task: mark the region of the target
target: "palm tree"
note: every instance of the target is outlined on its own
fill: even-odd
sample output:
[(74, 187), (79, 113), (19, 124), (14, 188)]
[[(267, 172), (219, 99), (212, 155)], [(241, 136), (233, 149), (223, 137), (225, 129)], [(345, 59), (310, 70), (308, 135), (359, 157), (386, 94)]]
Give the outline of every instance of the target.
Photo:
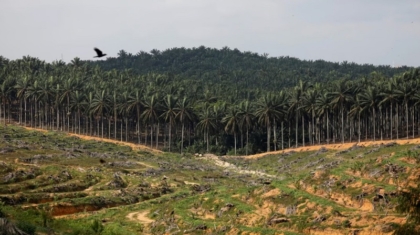
[(358, 143), (360, 143), (361, 139), (361, 122), (360, 118), (361, 114), (364, 110), (364, 109), (360, 100), (360, 95), (356, 95), (356, 97), (353, 102), (353, 104), (351, 107), (350, 112), (349, 110), (349, 115), (353, 117), (357, 115), (358, 119)]
[(124, 91), (121, 96), (121, 99), (117, 108), (118, 113), (121, 117), (120, 126), (120, 141), (123, 141), (123, 124), (125, 119), (126, 133), (126, 140), (128, 140), (128, 118), (130, 115), (131, 111), (128, 107), (129, 102), (130, 98), (130, 93), (129, 95), (128, 91)]
[(41, 128), (43, 128), (43, 124), (48, 121), (47, 120), (48, 114), (48, 110), (50, 106), (54, 96), (54, 91), (53, 87), (54, 81), (53, 76), (48, 79), (41, 80), (39, 87), (40, 89), (38, 92), (38, 101), (39, 101), (43, 104), (44, 110), (43, 109), (44, 115), (44, 120), (41, 124)]
[[(112, 119), (114, 123), (114, 134), (113, 132), (114, 139), (117, 139), (117, 120), (118, 110), (119, 102), (117, 92), (115, 89), (112, 94), (112, 100), (111, 98), (112, 104), (112, 112), (113, 116)], [(110, 126), (109, 129), (111, 129)]]
[(373, 134), (373, 141), (375, 141), (376, 137), (376, 109), (378, 105), (379, 101), (379, 97), (378, 93), (377, 88), (376, 88), (372, 86), (368, 86), (366, 90), (359, 94), (358, 93), (359, 97), (360, 105), (362, 106), (362, 110), (365, 109), (370, 109), (372, 110)]
[(71, 78), (69, 78), (63, 81), (63, 85), (61, 87), (61, 92), (60, 103), (63, 103), (64, 99), (65, 100), (67, 105), (66, 109), (67, 123), (67, 131), (70, 131), (70, 113), (71, 115), (70, 106), (70, 99), (73, 93), (74, 93), (74, 89), (73, 84), (74, 80)]
[[(31, 80), (30, 77), (31, 76), (26, 75), (21, 78), (22, 79), (17, 79), (15, 88), (17, 93), (17, 98), (19, 99), (20, 105), (20, 119), (19, 123), (23, 122), (22, 121), (22, 110), (24, 111), (24, 122), (26, 126), (27, 120), (27, 100), (25, 95), (30, 85)], [(23, 99), (23, 103), (24, 107), (22, 109), (22, 101)]]
[[(305, 145), (305, 134), (303, 109), (301, 109), (302, 101), (302, 97), (305, 92), (310, 88), (312, 87), (308, 82), (300, 80), (297, 86), (295, 86), (293, 90), (288, 93), (289, 99), (289, 103), (287, 113), (288, 111), (289, 116), (293, 115), (294, 112), (295, 116), (295, 135), (296, 147), (298, 147), (298, 131), (299, 115), (303, 116), (302, 117), (302, 143), (304, 147)], [(290, 143), (290, 137), (289, 139), (289, 145)]]
[(316, 137), (315, 134), (315, 123), (314, 121), (315, 117), (316, 105), (316, 101), (319, 95), (319, 88), (320, 90), (319, 84), (316, 84), (313, 89), (309, 89), (303, 94), (302, 99), (302, 103), (301, 107), (306, 113), (310, 114), (311, 118), (311, 124), (309, 130), (311, 132), (309, 136), (309, 140), (313, 146)]
[(326, 120), (324, 125), (326, 126), (326, 141), (328, 145), (330, 140), (329, 135), (329, 112), (331, 108), (331, 104), (330, 97), (327, 92), (328, 91), (324, 91), (321, 95), (317, 97), (316, 102), (315, 100), (316, 106), (317, 115), (318, 117), (322, 117)]
[(228, 112), (226, 116), (222, 119), (222, 123), (224, 123), (226, 124), (224, 129), (225, 129), (226, 132), (234, 135), (234, 153), (236, 157), (237, 142), (237, 138), (236, 137), (238, 130), (239, 132), (240, 120), (240, 113), (237, 107), (235, 106), (231, 106), (228, 110)]
[(70, 103), (70, 108), (71, 110), (75, 110), (76, 112), (75, 118), (77, 117), (77, 123), (75, 119), (75, 122), (74, 125), (77, 126), (78, 133), (80, 134), (81, 128), (81, 115), (87, 104), (86, 99), (83, 93), (78, 91), (75, 91), (72, 95)]
[(28, 88), (28, 92), (25, 93), (25, 95), (28, 99), (32, 100), (34, 108), (31, 104), (31, 127), (37, 125), (38, 115), (38, 109), (37, 111), (38, 103), (38, 94), (40, 90), (39, 84), (38, 80), (35, 80), (33, 84)]
[(195, 115), (192, 108), (193, 104), (192, 104), (191, 100), (186, 97), (182, 98), (184, 99), (179, 99), (177, 103), (175, 108), (176, 112), (176, 118), (181, 124), (181, 153), (183, 153), (184, 139), (184, 130), (185, 124), (189, 123), (193, 120)]
[(218, 102), (212, 105), (214, 118), (216, 124), (216, 128), (214, 130), (216, 135), (215, 141), (216, 139), (216, 145), (218, 145), (219, 134), (223, 133), (222, 132), (217, 130), (223, 130), (222, 121), (221, 123), (222, 118), (226, 115), (227, 106), (228, 107), (226, 102)]
[(344, 107), (346, 103), (347, 102), (351, 99), (350, 90), (351, 90), (349, 86), (347, 84), (347, 80), (342, 80), (335, 83), (334, 84), (334, 88), (333, 86), (332, 92), (329, 93), (331, 97), (331, 102), (334, 108), (339, 108), (341, 116), (341, 135), (342, 143), (344, 143)]
[(403, 102), (404, 108), (406, 112), (405, 118), (406, 126), (406, 130), (407, 140), (409, 137), (409, 133), (408, 129), (409, 125), (408, 118), (409, 120), (409, 113), (408, 115), (409, 110), (409, 106), (408, 105), (413, 95), (417, 90), (417, 83), (414, 81), (409, 80), (407, 81), (403, 81), (398, 84), (396, 88), (395, 93)]
[[(390, 122), (389, 120), (390, 126), (390, 138), (392, 141), (393, 137), (393, 105), (398, 102), (397, 98), (397, 94), (395, 92), (396, 89), (395, 88), (397, 83), (395, 79), (393, 79), (385, 85), (385, 87), (384, 91), (381, 92), (380, 95), (382, 98), (382, 100), (377, 104), (381, 106), (386, 104), (390, 106)], [(397, 129), (398, 131), (398, 127), (397, 125)]]
[(240, 103), (239, 106), (240, 125), (243, 129), (244, 126), (246, 130), (246, 155), (248, 155), (249, 134), (249, 131), (253, 125), (253, 120), (254, 122), (255, 117), (252, 105), (250, 101), (247, 100)]
[(141, 103), (143, 103), (141, 95), (141, 91), (138, 89), (137, 89), (132, 93), (130, 94), (129, 99), (127, 104), (127, 108), (129, 112), (130, 112), (135, 109), (136, 113), (137, 120), (136, 123), (136, 129), (138, 141), (139, 144), (141, 140), (140, 135), (140, 121), (141, 111), (143, 104)]
[[(90, 108), (92, 112), (96, 117), (100, 116), (101, 126), (101, 138), (103, 138), (104, 127), (104, 123), (103, 119), (104, 113), (108, 111), (110, 107), (109, 108), (110, 101), (106, 90), (97, 90), (94, 95)], [(98, 132), (99, 134), (99, 130), (98, 128)]]
[(171, 141), (172, 131), (172, 126), (174, 126), (176, 119), (177, 111), (176, 107), (177, 99), (172, 95), (167, 95), (164, 100), (164, 104), (162, 108), (163, 108), (163, 112), (161, 115), (166, 122), (168, 123), (169, 127), (169, 151), (171, 151), (171, 147), (172, 139)]
[[(10, 109), (10, 108), (10, 104), (12, 99), (12, 95), (14, 91), (15, 81), (13, 78), (9, 77), (8, 76), (0, 85), (0, 101), (1, 99), (0, 108), (0, 119), (1, 117), (2, 112), (1, 105), (2, 102), (3, 106), (3, 113), (4, 123), (6, 123), (6, 105), (7, 103), (9, 108)], [(10, 110), (8, 113), (10, 116)]]
[(267, 94), (263, 96), (257, 101), (256, 106), (255, 116), (258, 118), (258, 122), (264, 125), (267, 129), (267, 152), (271, 151), (270, 150), (271, 132), (272, 122), (274, 122), (274, 120), (279, 118), (281, 114), (279, 110), (279, 105), (276, 101), (276, 97), (271, 93), (267, 93)]
[[(150, 127), (151, 133), (150, 132), (151, 147), (153, 147), (153, 129), (155, 125), (155, 122), (159, 121), (158, 120), (159, 114), (159, 110), (160, 106), (158, 102), (158, 94), (154, 94), (144, 100), (144, 110), (141, 116), (142, 119), (150, 123)], [(158, 135), (158, 129), (157, 131), (156, 135)]]
[(212, 131), (217, 128), (217, 123), (214, 112), (212, 112), (212, 107), (210, 106), (208, 107), (203, 107), (201, 111), (198, 115), (200, 121), (197, 124), (197, 129), (202, 131), (204, 133), (205, 139), (207, 146), (207, 152), (209, 152), (209, 135), (210, 131)]

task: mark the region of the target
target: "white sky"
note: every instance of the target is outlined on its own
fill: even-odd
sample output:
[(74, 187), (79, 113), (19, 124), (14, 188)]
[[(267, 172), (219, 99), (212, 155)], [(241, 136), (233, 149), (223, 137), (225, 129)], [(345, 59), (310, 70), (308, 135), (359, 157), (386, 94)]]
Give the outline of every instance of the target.
[(62, 58), (67, 62), (76, 57), (83, 59), (93, 59), (94, 54), (93, 47), (98, 47), (110, 56), (116, 56), (121, 49), (134, 54), (142, 50), (149, 52), (153, 49), (163, 50), (175, 47), (197, 48), (202, 45), (219, 49), (226, 46), (244, 51), (267, 53), (271, 56), (290, 56), (309, 60), (346, 61), (360, 63), (396, 65), (420, 66), (420, 0), (414, 0), (117, 0), (0, 0), (0, 55), (10, 59), (16, 59), (28, 55), (50, 62)]

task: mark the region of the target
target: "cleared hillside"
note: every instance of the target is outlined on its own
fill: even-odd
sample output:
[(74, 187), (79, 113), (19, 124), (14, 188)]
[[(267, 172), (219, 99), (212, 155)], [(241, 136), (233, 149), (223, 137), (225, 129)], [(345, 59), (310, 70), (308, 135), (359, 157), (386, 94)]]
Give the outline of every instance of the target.
[(53, 231), (58, 234), (260, 234), (391, 234), (397, 224), (405, 223), (406, 215), (398, 213), (395, 209), (400, 190), (418, 184), (420, 175), (419, 159), (420, 149), (416, 144), (399, 145), (391, 143), (336, 149), (319, 148), (311, 151), (292, 151), (268, 155), (253, 159), (238, 157), (219, 157), (212, 155), (197, 156), (152, 152), (97, 140), (85, 140), (54, 131), (44, 132), (29, 130), (16, 126), (0, 126), (0, 189), (1, 211), (10, 222), (27, 232), (32, 227), (39, 235)]

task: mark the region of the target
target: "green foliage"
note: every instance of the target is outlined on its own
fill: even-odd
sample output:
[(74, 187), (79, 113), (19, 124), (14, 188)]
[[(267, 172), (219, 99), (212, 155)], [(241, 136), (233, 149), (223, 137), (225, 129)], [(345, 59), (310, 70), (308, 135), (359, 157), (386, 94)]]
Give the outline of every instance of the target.
[(102, 234), (103, 230), (104, 232), (104, 227), (102, 223), (97, 219), (95, 219), (90, 226), (90, 227), (94, 233), (94, 234), (98, 235)]
[(406, 151), (406, 156), (410, 157), (411, 158), (415, 159), (416, 163), (420, 163), (420, 151), (417, 151), (410, 150)]
[(409, 222), (413, 222), (415, 224), (419, 224), (420, 222), (420, 184), (415, 188), (411, 187), (406, 191), (400, 191), (400, 196), (399, 194), (398, 201), (397, 210), (403, 213), (405, 213), (409, 214), (409, 218), (408, 220)]
[(101, 234), (104, 235), (135, 235), (135, 233), (129, 231), (122, 225), (118, 223), (112, 223), (108, 225), (107, 225)]
[(407, 223), (402, 225), (398, 224), (393, 224), (394, 230), (395, 228), (393, 235), (419, 235), (420, 233), (419, 228), (418, 230), (418, 225), (417, 225), (413, 223)]
[(31, 223), (30, 223), (26, 221), (18, 221), (16, 225), (18, 228), (29, 235), (35, 235), (36, 230), (36, 226)]
[(6, 214), (3, 210), (4, 202), (2, 201), (0, 201), (0, 218), (5, 218), (6, 216)]

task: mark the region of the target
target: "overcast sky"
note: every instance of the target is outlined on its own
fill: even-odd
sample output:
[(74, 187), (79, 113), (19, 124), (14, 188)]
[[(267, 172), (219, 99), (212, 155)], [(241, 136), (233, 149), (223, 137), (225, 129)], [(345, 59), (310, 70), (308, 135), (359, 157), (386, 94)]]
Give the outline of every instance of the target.
[(94, 54), (93, 47), (98, 47), (110, 56), (116, 56), (121, 49), (134, 54), (140, 51), (163, 50), (175, 47), (197, 48), (202, 45), (219, 49), (225, 46), (242, 51), (252, 51), (260, 54), (267, 53), (271, 56), (290, 56), (308, 60), (346, 61), (360, 63), (396, 65), (420, 66), (420, 0), (414, 0), (117, 0), (0, 0), (0, 55), (10, 59), (16, 59), (28, 55), (50, 62), (62, 58), (67, 62), (76, 57), (83, 59), (93, 59)]

